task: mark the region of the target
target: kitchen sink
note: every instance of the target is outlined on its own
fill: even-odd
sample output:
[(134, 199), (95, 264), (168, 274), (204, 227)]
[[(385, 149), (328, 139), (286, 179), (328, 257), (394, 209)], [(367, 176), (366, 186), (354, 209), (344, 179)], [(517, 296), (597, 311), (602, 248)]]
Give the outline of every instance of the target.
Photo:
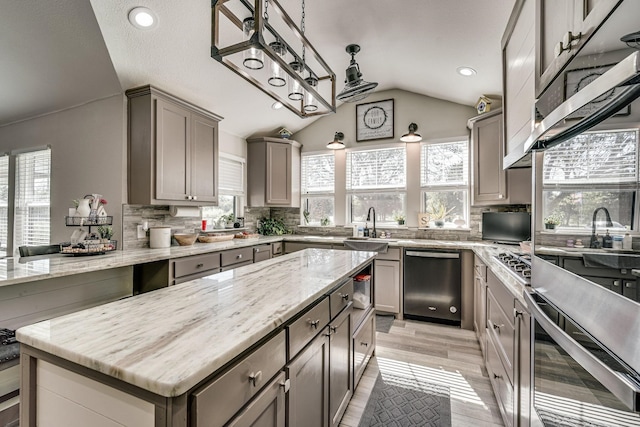
[(349, 249), (363, 251), (370, 251), (375, 252), (386, 253), (388, 249), (389, 241), (388, 239), (381, 239), (367, 238), (366, 240), (362, 239), (350, 239), (344, 239), (344, 246)]
[(586, 252), (582, 254), (585, 267), (604, 267), (622, 269), (635, 269), (640, 268), (640, 256), (617, 253), (597, 252)]

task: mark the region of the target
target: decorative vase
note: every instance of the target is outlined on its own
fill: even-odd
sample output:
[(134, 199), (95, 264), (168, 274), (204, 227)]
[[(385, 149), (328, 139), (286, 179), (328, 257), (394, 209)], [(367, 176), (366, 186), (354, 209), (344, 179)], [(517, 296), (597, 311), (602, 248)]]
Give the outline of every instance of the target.
[(90, 204), (90, 199), (80, 199), (79, 202), (78, 206), (76, 209), (76, 216), (83, 217), (89, 217), (91, 210)]
[(399, 220), (397, 221), (398, 225), (403, 225), (405, 224), (405, 220)]
[(545, 229), (551, 229), (551, 230), (556, 228), (556, 224), (545, 223)]
[(434, 225), (438, 227), (443, 227), (445, 223), (444, 220), (434, 220)]

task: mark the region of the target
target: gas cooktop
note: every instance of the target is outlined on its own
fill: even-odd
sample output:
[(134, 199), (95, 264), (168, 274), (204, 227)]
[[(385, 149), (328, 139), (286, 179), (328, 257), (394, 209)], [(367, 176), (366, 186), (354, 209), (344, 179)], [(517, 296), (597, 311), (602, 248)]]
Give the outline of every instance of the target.
[(502, 252), (493, 257), (510, 272), (509, 273), (523, 284), (529, 286), (531, 283), (531, 254), (522, 253)]

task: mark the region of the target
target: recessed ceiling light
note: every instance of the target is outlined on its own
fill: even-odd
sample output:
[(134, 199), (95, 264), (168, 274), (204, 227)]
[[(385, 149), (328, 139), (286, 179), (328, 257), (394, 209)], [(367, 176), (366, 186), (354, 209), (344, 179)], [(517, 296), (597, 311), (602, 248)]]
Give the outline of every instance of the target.
[(457, 68), (457, 72), (461, 75), (467, 77), (472, 76), (477, 74), (476, 70), (470, 67), (463, 66)]
[(275, 110), (280, 109), (284, 106), (283, 105), (281, 102), (277, 101), (271, 105), (271, 108)]
[(137, 7), (132, 9), (129, 13), (128, 18), (132, 25), (139, 29), (151, 29), (157, 25), (157, 18), (153, 11), (145, 7)]

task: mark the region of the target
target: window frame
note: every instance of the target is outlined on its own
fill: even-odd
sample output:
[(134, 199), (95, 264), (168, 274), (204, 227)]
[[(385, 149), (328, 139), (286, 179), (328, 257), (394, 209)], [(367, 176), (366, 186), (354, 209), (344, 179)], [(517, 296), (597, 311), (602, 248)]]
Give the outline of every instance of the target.
[[(332, 200), (333, 208), (333, 216), (329, 218), (330, 223), (328, 224), (335, 226), (337, 213), (336, 210), (336, 166), (337, 162), (335, 150), (316, 150), (316, 151), (301, 152), (301, 168), (300, 215), (300, 222), (299, 226), (306, 227), (316, 227), (322, 225), (320, 220), (316, 221), (311, 221), (305, 225), (304, 212), (308, 206), (305, 202), (306, 199), (323, 198), (329, 198)], [(304, 157), (323, 156), (329, 156), (330, 154), (333, 158), (333, 190), (305, 192), (302, 186), (303, 179), (302, 174), (304, 159)]]
[[(427, 193), (446, 193), (462, 191), (464, 193), (463, 210), (463, 214), (462, 218), (466, 223), (461, 227), (444, 224), (446, 225), (440, 228), (453, 229), (470, 229), (471, 205), (471, 163), (471, 142), (469, 137), (448, 138), (445, 140), (423, 140), (420, 144), (419, 176), (420, 194), (420, 201), (419, 212), (426, 210), (427, 200)], [(466, 143), (466, 154), (465, 163), (466, 171), (464, 171), (465, 182), (461, 184), (429, 184), (423, 181), (423, 152), (428, 146), (445, 144), (460, 143)]]
[[(240, 163), (242, 168), (242, 191), (231, 191), (227, 192), (218, 190), (218, 199), (221, 196), (229, 196), (233, 197), (233, 213), (235, 217), (243, 217), (247, 184), (247, 162), (245, 158), (228, 153), (220, 152), (219, 155), (219, 159), (224, 159)], [(218, 206), (204, 206), (201, 210), (201, 215), (202, 219), (210, 218), (215, 219), (215, 223), (217, 223), (219, 219), (205, 213), (205, 209), (210, 207), (214, 208)], [(207, 228), (215, 228), (215, 224), (209, 224)], [(220, 165), (218, 168), (218, 175), (220, 172)], [(218, 179), (220, 182), (220, 177)]]

